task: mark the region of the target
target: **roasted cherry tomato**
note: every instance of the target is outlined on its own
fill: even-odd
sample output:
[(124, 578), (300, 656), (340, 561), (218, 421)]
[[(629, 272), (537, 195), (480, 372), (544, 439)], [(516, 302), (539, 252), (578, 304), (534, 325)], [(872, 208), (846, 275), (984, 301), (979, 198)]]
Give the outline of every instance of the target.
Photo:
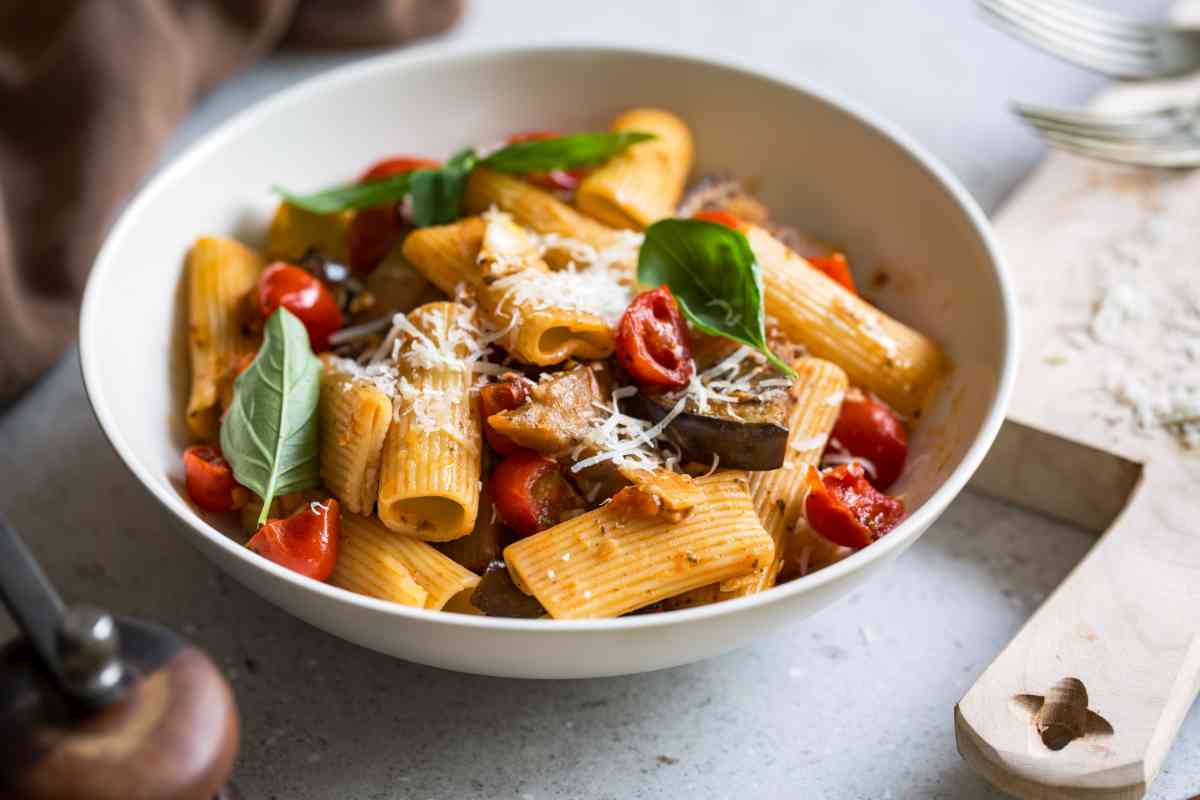
[(694, 214), (693, 219), (719, 224), (740, 232), (745, 230), (747, 227), (746, 223), (732, 213), (722, 210), (711, 210), (709, 211), (701, 211)]
[(484, 386), (480, 391), (481, 415), (485, 421), (484, 428), (485, 437), (494, 451), (502, 455), (509, 455), (524, 450), (506, 436), (496, 431), (487, 421), (489, 417), (500, 412), (517, 408), (524, 403), (529, 391), (527, 382), (520, 380), (505, 380)]
[[(398, 217), (398, 203), (387, 203), (383, 205), (357, 210), (345, 235), (351, 268), (361, 272), (369, 272), (390, 250), (403, 233), (403, 227)], [(375, 164), (360, 177), (360, 183), (392, 177), (420, 169), (432, 169), (440, 166), (439, 162), (417, 157), (401, 156), (381, 160)]]
[[(524, 176), (526, 180), (544, 188), (555, 190), (573, 191), (587, 174), (588, 170), (583, 167), (570, 170), (555, 170), (544, 173), (531, 173)], [(508, 144), (516, 144), (524, 142), (561, 138), (561, 133), (550, 131), (532, 131), (515, 134), (509, 137)]]
[(885, 491), (897, 479), (903, 469), (907, 455), (907, 433), (897, 415), (883, 402), (857, 389), (850, 389), (843, 401), (840, 413), (830, 437), (849, 454), (870, 461), (876, 472), (870, 479), (875, 488)]
[(302, 268), (282, 262), (274, 262), (266, 268), (260, 277), (258, 285), (258, 303), (263, 317), (268, 318), (280, 305), (297, 316), (305, 326), (314, 353), (329, 349), (329, 336), (343, 325), (342, 315), (337, 303), (329, 289), (317, 278)]
[(367, 182), (387, 178), (421, 169), (435, 169), (440, 166), (440, 162), (422, 157), (410, 156), (398, 156), (379, 160), (360, 176), (359, 182)]
[(504, 459), (493, 471), (488, 487), (498, 513), (504, 523), (523, 536), (530, 535), (553, 526), (562, 521), (566, 512), (584, 507), (582, 499), (561, 473), (559, 465), (552, 459), (529, 450), (520, 450)]
[(248, 499), (247, 491), (236, 482), (231, 467), (216, 448), (202, 445), (188, 447), (183, 454), (186, 490), (189, 497), (200, 508), (213, 512), (228, 512), (243, 506)]
[(626, 309), (620, 321), (615, 342), (616, 353), (620, 363), (639, 385), (677, 389), (687, 385), (694, 371), (689, 330), (668, 287), (664, 286), (639, 294)]
[(331, 498), (322, 503), (313, 502), (303, 506), (286, 519), (271, 519), (247, 542), (247, 547), (260, 555), (297, 573), (322, 581), (326, 580), (332, 572), (337, 562), (340, 540), (340, 512), (337, 500)]
[(805, 476), (809, 491), (805, 504), (805, 514), (809, 525), (824, 538), (836, 544), (857, 549), (865, 547), (893, 529), (904, 515), (904, 501), (878, 492), (866, 479), (862, 464), (849, 463), (819, 473), (811, 466)]
[(848, 262), (844, 254), (840, 252), (835, 252), (828, 256), (808, 257), (808, 262), (835, 281), (851, 292), (857, 294), (857, 289), (850, 271)]

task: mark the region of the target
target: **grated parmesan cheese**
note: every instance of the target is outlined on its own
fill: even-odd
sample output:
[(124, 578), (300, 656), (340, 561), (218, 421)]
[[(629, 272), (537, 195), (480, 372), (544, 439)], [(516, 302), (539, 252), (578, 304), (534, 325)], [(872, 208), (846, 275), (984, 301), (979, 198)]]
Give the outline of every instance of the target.
[[(784, 378), (769, 378), (757, 380), (758, 376), (771, 369), (763, 355), (753, 348), (742, 346), (721, 361), (701, 373), (693, 373), (688, 384), (682, 391), (682, 396), (692, 402), (697, 412), (703, 414), (709, 411), (713, 402), (735, 405), (745, 401), (748, 396), (760, 401), (772, 399), (786, 392), (792, 385), (792, 381)], [(729, 414), (736, 416), (730, 409)]]
[(576, 461), (570, 469), (575, 474), (591, 466), (609, 461), (618, 466), (630, 466), (651, 470), (658, 468), (676, 468), (680, 457), (676, 454), (663, 455), (658, 448), (662, 445), (674, 447), (671, 443), (659, 440), (665, 430), (676, 417), (683, 412), (686, 396), (680, 398), (672, 409), (657, 424), (621, 413), (619, 406), (619, 400), (637, 393), (636, 387), (626, 386), (613, 390), (611, 406), (597, 403), (596, 410), (604, 412), (604, 416), (598, 416), (581, 442), (572, 452), (572, 458), (576, 458), (585, 451), (594, 450), (596, 454)]
[(821, 464), (822, 468), (847, 464), (856, 463), (861, 465), (866, 473), (874, 480), (877, 476), (877, 471), (876, 467), (872, 461), (862, 457), (854, 456), (844, 452), (827, 452), (823, 455)]
[(491, 286), (502, 294), (497, 308), (536, 310), (559, 308), (593, 313), (615, 327), (632, 298), (631, 289), (619, 283), (612, 272), (595, 268), (580, 270), (570, 263), (565, 269), (555, 272), (527, 269), (498, 278)]
[(802, 453), (818, 449), (823, 447), (825, 443), (825, 436), (814, 436), (804, 439), (797, 439), (789, 443), (790, 448)]

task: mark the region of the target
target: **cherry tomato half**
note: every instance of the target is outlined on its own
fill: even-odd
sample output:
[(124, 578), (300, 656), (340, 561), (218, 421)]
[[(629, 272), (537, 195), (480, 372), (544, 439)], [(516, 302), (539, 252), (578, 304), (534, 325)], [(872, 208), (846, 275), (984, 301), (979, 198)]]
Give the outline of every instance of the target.
[(502, 455), (511, 455), (524, 449), (506, 436), (496, 431), (487, 421), (492, 415), (521, 406), (528, 396), (528, 384), (520, 380), (505, 380), (484, 386), (480, 391), (481, 415), (485, 421), (484, 432), (487, 441), (494, 451)]
[(530, 535), (554, 526), (562, 520), (567, 511), (584, 508), (583, 500), (562, 475), (559, 465), (552, 459), (529, 450), (521, 450), (504, 459), (493, 471), (488, 487), (498, 514), (507, 525), (523, 536)]
[(274, 262), (266, 268), (260, 277), (258, 285), (259, 308), (264, 318), (268, 318), (280, 305), (297, 316), (305, 326), (314, 352), (321, 352), (329, 348), (329, 336), (343, 325), (342, 314), (331, 292), (320, 280), (302, 268), (283, 262)]
[(617, 357), (624, 368), (639, 385), (677, 389), (687, 385), (694, 371), (689, 330), (668, 287), (664, 286), (639, 294), (626, 309), (619, 323), (615, 343)]
[[(345, 235), (351, 268), (360, 272), (369, 272), (390, 250), (403, 233), (403, 227), (398, 217), (398, 203), (387, 203), (383, 205), (357, 210)], [(409, 156), (399, 156), (378, 161), (359, 178), (360, 183), (392, 177), (420, 169), (433, 169), (440, 166), (439, 161)]]
[(297, 573), (322, 581), (326, 580), (334, 569), (338, 556), (340, 540), (340, 512), (337, 500), (331, 498), (322, 503), (308, 503), (286, 518), (269, 520), (247, 543), (247, 547), (258, 554)]
[(828, 256), (808, 257), (808, 262), (852, 293), (857, 294), (857, 290), (845, 255), (840, 252), (835, 252)]
[(730, 212), (722, 210), (711, 210), (709, 211), (701, 211), (694, 214), (693, 219), (719, 224), (740, 232), (746, 230), (747, 226), (745, 222)]
[(200, 508), (213, 512), (228, 512), (243, 506), (248, 499), (248, 492), (235, 481), (231, 467), (216, 448), (204, 445), (188, 447), (183, 454), (186, 490), (189, 497)]
[[(573, 191), (588, 173), (587, 168), (577, 168), (570, 170), (554, 170), (543, 173), (530, 173), (523, 176), (527, 181), (547, 189), (556, 190)], [(536, 141), (560, 138), (562, 134), (552, 131), (530, 131), (511, 135), (508, 139), (508, 144), (515, 144), (531, 141)]]
[(902, 500), (880, 493), (867, 481), (861, 464), (851, 463), (818, 473), (815, 468), (809, 467), (806, 477), (809, 493), (805, 502), (805, 513), (808, 523), (819, 535), (836, 544), (857, 549), (867, 546), (894, 528), (904, 514), (904, 504)]
[(898, 478), (905, 464), (908, 446), (906, 430), (897, 416), (885, 403), (857, 389), (850, 389), (843, 401), (840, 413), (830, 437), (850, 454), (870, 461), (875, 466), (875, 473), (870, 482), (878, 489), (884, 491)]

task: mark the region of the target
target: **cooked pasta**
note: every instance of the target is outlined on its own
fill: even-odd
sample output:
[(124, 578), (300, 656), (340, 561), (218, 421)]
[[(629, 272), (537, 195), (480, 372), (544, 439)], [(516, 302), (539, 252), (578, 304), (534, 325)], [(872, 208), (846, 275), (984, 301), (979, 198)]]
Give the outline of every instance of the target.
[(782, 333), (807, 348), (812, 355), (832, 361), (845, 370), (851, 383), (873, 391), (905, 415), (919, 412), (943, 369), (941, 350), (930, 339), (885, 314), (825, 276), (764, 229), (752, 225), (745, 234), (761, 266), (767, 313), (775, 318)]
[(464, 202), (468, 213), (481, 214), (490, 208), (495, 207), (512, 215), (516, 222), (540, 234), (552, 234), (580, 241), (601, 251), (621, 242), (621, 233), (581, 213), (551, 194), (516, 177), (481, 167), (473, 172), (468, 182)]
[(469, 332), (473, 324), (471, 310), (456, 303), (438, 302), (419, 307), (408, 315), (409, 331), (399, 345), (401, 386), (395, 416), (384, 445), (379, 492), (379, 517), (390, 529), (427, 541), (445, 541), (467, 535), (473, 528), (478, 508), (481, 448), (480, 418), (471, 394), (472, 373), (465, 359), (469, 351)]
[(216, 438), (220, 413), (219, 402), (223, 390), (231, 384), (244, 360), (254, 354), (258, 346), (257, 338), (248, 335), (243, 324), (241, 311), (245, 296), (255, 284), (263, 267), (262, 259), (247, 247), (233, 240), (216, 237), (203, 237), (194, 242), (187, 261), (189, 305), (189, 340), (191, 371), (191, 388), (187, 411), (187, 424), (192, 437), (210, 442)]
[[(452, 225), (427, 228), (410, 235), (405, 245), (405, 255), (429, 281), (451, 294), (461, 287), (475, 288), (480, 308), (496, 329), (504, 332), (500, 344), (523, 362), (540, 366), (554, 365), (569, 358), (590, 359), (605, 358), (613, 352), (613, 333), (607, 321), (587, 310), (556, 305), (546, 299), (548, 289), (556, 296), (565, 296), (561, 291), (553, 292), (553, 283), (567, 279), (549, 271), (537, 248), (506, 215), (491, 215), (489, 219), (474, 216)], [(577, 302), (587, 298), (566, 298)]]
[(267, 254), (269, 258), (290, 261), (298, 260), (311, 251), (317, 251), (339, 262), (346, 262), (348, 258), (346, 240), (354, 212), (349, 211), (331, 215), (318, 215), (283, 201), (278, 207), (270, 225), (267, 238)]
[(376, 386), (344, 372), (335, 363), (327, 363), (321, 382), (318, 416), (320, 428), (320, 468), (322, 480), (347, 511), (362, 514), (372, 514), (378, 495), (380, 465), (384, 441), (392, 422), (393, 408), (391, 399)]
[(610, 126), (613, 131), (634, 131), (652, 133), (656, 138), (634, 145), (593, 172), (579, 186), (574, 203), (580, 211), (612, 227), (639, 230), (660, 219), (673, 215), (681, 197), (693, 160), (692, 136), (686, 124), (674, 114), (658, 109), (633, 109), (618, 116)]
[(801, 358), (791, 364), (799, 376), (792, 389), (794, 400), (788, 420), (788, 443), (783, 466), (777, 470), (752, 472), (748, 481), (758, 517), (775, 543), (775, 559), (749, 575), (726, 581), (721, 586), (721, 597), (736, 597), (760, 592), (774, 584), (788, 549), (794, 529), (804, 516), (803, 501), (807, 493), (805, 486), (806, 466), (818, 464), (836, 420), (848, 384), (845, 372), (832, 363), (814, 358)]
[(422, 228), (409, 235), (403, 244), (403, 255), (423, 276), (439, 289), (452, 297), (460, 285), (473, 286), (479, 284), (481, 276), (477, 260), (481, 248), (486, 227), (482, 217), (470, 217), (452, 224)]
[(418, 583), (405, 561), (397, 553), (396, 542), (403, 548), (405, 542), (419, 542), (392, 533), (370, 518), (347, 514), (341, 519), (341, 538), (337, 563), (330, 578), (332, 584), (356, 593), (418, 608), (424, 608), (429, 598), (429, 592)]
[[(306, 577), (378, 599), (426, 610), (527, 619), (584, 619), (686, 609), (758, 593), (826, 566), (889, 533), (905, 516), (904, 500), (886, 493), (906, 467), (909, 434), (945, 366), (937, 344), (858, 297), (848, 260), (809, 235), (791, 231), (732, 176), (705, 177), (683, 194), (693, 158), (692, 135), (683, 121), (665, 110), (640, 108), (618, 115), (607, 132), (563, 135), (535, 132), (441, 162), (409, 156), (385, 158), (352, 182), (308, 195), (286, 192), (267, 233), (269, 263), (232, 239), (199, 238), (186, 259), (192, 379), (186, 422), (196, 443), (183, 453), (186, 495), (204, 512), (240, 514), (249, 550)], [(803, 258), (768, 230), (802, 246)]]
[(428, 543), (398, 534), (383, 526), (376, 518), (345, 513), (341, 521), (342, 537), (338, 565), (331, 579), (332, 583), (355, 592), (418, 607), (439, 610), (455, 597), (471, 590), (479, 584), (479, 577), (440, 552)]
[(730, 470), (697, 480), (705, 494), (704, 513), (692, 515), (677, 523), (665, 523), (656, 517), (626, 518), (605, 506), (512, 544), (504, 550), (505, 560), (517, 583), (540, 601), (554, 619), (614, 617), (714, 582), (749, 573), (774, 557), (774, 544), (756, 516), (745, 473)]

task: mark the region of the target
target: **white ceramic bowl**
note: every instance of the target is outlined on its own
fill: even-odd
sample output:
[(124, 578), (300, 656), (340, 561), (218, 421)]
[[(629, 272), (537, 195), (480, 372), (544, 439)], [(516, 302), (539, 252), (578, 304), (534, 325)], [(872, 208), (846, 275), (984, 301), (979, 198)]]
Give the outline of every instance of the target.
[[(1014, 298), (983, 215), (955, 180), (907, 137), (867, 112), (821, 92), (689, 57), (641, 51), (579, 47), (460, 54), (431, 50), (374, 58), (304, 83), (237, 116), (199, 143), (147, 186), (114, 227), (95, 264), (84, 300), (80, 339), (84, 380), (97, 417), (116, 451), (208, 557), (266, 599), (328, 632), (404, 659), (457, 670), (503, 676), (593, 677), (664, 668), (720, 654), (820, 609), (879, 572), (917, 539), (955, 497), (982, 459), (1002, 420), (1016, 365)], [(698, 148), (696, 175), (718, 170), (760, 179), (761, 193), (780, 218), (846, 247), (861, 284), (884, 309), (937, 339), (956, 366), (912, 442), (910, 466), (899, 485), (913, 513), (882, 540), (831, 567), (758, 596), (679, 612), (600, 621), (524, 621), (430, 612), (377, 601), (298, 576), (247, 551), (237, 524), (196, 512), (183, 495), (181, 453), (186, 443), (181, 420), (188, 382), (181, 265), (193, 238), (208, 232), (261, 241), (274, 201), (272, 184), (308, 189), (347, 179), (380, 155), (402, 152), (444, 156), (461, 146), (498, 140), (510, 132), (534, 128), (600, 129), (614, 113), (636, 104), (670, 108), (691, 123)], [(890, 278), (882, 287), (870, 279), (878, 270)]]

